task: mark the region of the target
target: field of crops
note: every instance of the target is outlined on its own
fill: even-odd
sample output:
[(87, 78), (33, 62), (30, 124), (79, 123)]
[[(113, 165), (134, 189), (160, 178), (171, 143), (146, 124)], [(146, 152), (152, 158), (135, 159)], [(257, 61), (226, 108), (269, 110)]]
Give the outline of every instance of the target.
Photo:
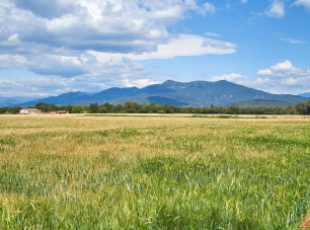
[(192, 116), (125, 116), (41, 115), (36, 116), (0, 116), (0, 229), (237, 229), (297, 229), (310, 213), (310, 119), (303, 117), (241, 117), (225, 118)]

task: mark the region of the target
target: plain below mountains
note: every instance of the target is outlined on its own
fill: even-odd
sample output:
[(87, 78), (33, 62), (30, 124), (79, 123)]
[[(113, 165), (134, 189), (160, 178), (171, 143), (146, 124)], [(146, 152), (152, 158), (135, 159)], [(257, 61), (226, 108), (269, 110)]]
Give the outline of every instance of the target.
[[(307, 98), (301, 97), (302, 96), (272, 94), (233, 83), (223, 80), (217, 82), (197, 81), (184, 83), (170, 80), (163, 83), (151, 85), (140, 89), (136, 87), (124, 88), (112, 88), (96, 93), (72, 92), (63, 94), (53, 97), (49, 97), (42, 99), (33, 100), (28, 102), (17, 104), (22, 107), (33, 106), (39, 102), (41, 102), (58, 105), (58, 106), (71, 104), (72, 105), (80, 104), (83, 105), (89, 105), (90, 103), (97, 102), (100, 104), (107, 102), (114, 104), (124, 103), (127, 101), (132, 101), (140, 103), (149, 103), (153, 101), (162, 104), (166, 103), (171, 105), (180, 106), (209, 106), (212, 104), (216, 106), (223, 106), (242, 101), (248, 107), (254, 106), (258, 104), (261, 106), (275, 106), (294, 105), (298, 103), (307, 101)], [(259, 103), (255, 101), (259, 99)]]

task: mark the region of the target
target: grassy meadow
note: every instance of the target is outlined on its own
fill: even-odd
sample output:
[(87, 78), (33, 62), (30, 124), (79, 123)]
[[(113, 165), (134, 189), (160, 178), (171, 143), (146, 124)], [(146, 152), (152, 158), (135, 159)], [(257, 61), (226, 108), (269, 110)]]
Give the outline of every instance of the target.
[(310, 119), (301, 116), (277, 117), (273, 116), (255, 117), (222, 118), (197, 116), (113, 116), (55, 115), (40, 115), (36, 116), (0, 116), (0, 229), (174, 229), (298, 229), (302, 222), (310, 213)]

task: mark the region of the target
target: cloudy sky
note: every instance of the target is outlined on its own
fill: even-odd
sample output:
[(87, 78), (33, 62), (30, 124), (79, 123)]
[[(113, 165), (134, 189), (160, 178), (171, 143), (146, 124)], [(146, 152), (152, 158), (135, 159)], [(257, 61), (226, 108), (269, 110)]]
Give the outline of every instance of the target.
[(0, 96), (22, 96), (43, 97), (73, 91), (97, 92), (110, 87), (127, 87), (134, 86), (141, 87), (151, 84), (163, 82), (169, 79), (184, 82), (199, 80), (215, 81), (224, 79), (233, 82), (269, 92), (297, 94), (310, 91), (310, 0), (157, 0), (0, 0)]

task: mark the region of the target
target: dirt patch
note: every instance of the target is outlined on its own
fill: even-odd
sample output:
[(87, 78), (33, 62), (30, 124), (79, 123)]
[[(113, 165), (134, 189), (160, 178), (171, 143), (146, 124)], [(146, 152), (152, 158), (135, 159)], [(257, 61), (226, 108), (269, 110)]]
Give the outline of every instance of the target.
[(304, 230), (309, 229), (310, 229), (310, 216), (309, 216), (305, 218), (301, 226), (300, 225), (300, 229)]

